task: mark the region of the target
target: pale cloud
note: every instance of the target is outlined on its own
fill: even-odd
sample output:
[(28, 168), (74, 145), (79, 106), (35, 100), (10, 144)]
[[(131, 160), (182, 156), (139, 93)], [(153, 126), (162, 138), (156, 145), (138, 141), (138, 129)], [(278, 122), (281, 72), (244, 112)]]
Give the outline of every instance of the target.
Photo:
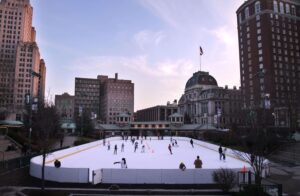
[(219, 27), (216, 29), (214, 29), (210, 32), (221, 42), (219, 43), (223, 43), (228, 46), (231, 46), (235, 44), (237, 39), (236, 40), (236, 35), (234, 35), (234, 31), (233, 31), (226, 26), (223, 26)]
[(140, 48), (144, 50), (145, 49), (149, 46), (158, 46), (164, 38), (165, 36), (164, 32), (160, 31), (154, 32), (155, 31), (146, 30), (142, 30), (134, 35), (134, 40)]

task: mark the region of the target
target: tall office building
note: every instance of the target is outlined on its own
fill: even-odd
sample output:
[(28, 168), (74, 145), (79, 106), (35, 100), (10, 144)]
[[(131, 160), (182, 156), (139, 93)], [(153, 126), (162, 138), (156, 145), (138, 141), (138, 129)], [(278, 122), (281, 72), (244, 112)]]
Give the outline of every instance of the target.
[(118, 79), (118, 73), (116, 73), (114, 78), (108, 78), (108, 76), (98, 76), (98, 81), (99, 79), (101, 84), (100, 101), (100, 120), (105, 123), (110, 124), (115, 124), (117, 120), (117, 116), (123, 113), (125, 113), (129, 115), (131, 119), (133, 119), (134, 107), (134, 83), (131, 82), (131, 80)]
[(96, 79), (86, 78), (75, 78), (75, 118), (79, 116), (80, 111), (85, 111), (91, 114), (91, 117), (97, 118), (99, 120), (103, 123), (112, 124), (116, 123), (117, 116), (123, 113), (129, 114), (131, 118), (133, 117), (134, 105), (134, 84), (130, 80), (126, 80), (118, 79), (118, 74), (116, 73), (114, 78), (108, 78), (108, 76), (100, 75)]
[(240, 57), (240, 74), (243, 102), (244, 108), (251, 109), (261, 110), (262, 115), (268, 115), (264, 118), (257, 118), (262, 119), (267, 123), (282, 127), (299, 127), (300, 121), (300, 104), (299, 100), (300, 94), (300, 21), (300, 0), (247, 0), (237, 10), (238, 33)]
[[(24, 120), (25, 98), (25, 94), (30, 94), (32, 98), (38, 98), (43, 99), (45, 86), (45, 63), (41, 62), (39, 50), (35, 40), (36, 33), (34, 27), (32, 27), (32, 17), (33, 9), (30, 4), (30, 0), (1, 0), (0, 3), (0, 101), (1, 117), (6, 119), (15, 120)], [(39, 74), (41, 70), (41, 76)]]

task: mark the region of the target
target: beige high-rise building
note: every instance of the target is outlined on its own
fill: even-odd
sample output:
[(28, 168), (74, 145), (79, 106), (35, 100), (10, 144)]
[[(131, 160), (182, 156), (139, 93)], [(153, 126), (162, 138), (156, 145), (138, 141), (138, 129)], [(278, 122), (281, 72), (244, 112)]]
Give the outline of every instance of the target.
[(38, 98), (40, 102), (44, 96), (46, 68), (44, 61), (40, 59), (39, 49), (35, 40), (36, 32), (32, 24), (32, 16), (33, 10), (29, 0), (1, 0), (0, 3), (0, 113), (0, 117), (3, 118), (13, 120), (24, 120), (25, 102), (25, 95), (30, 94), (32, 98)]
[(108, 78), (108, 76), (104, 76), (102, 75), (98, 76), (98, 80), (100, 80), (100, 88), (101, 86), (100, 95), (100, 120), (105, 123), (110, 124), (115, 124), (117, 120), (117, 116), (121, 114), (128, 114), (133, 120), (134, 106), (134, 83), (130, 80), (118, 79), (118, 73), (115, 73), (115, 78)]

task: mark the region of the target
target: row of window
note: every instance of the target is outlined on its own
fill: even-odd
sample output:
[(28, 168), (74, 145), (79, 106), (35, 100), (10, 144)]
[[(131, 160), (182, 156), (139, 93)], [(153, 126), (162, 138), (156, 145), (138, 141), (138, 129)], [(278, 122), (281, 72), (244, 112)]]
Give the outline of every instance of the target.
[[(279, 10), (278, 8), (278, 4), (277, 0), (274, 0), (273, 3), (273, 8), (274, 12), (278, 13), (278, 12), (282, 14), (287, 14), (296, 15), (296, 9), (295, 5), (293, 5), (289, 6), (291, 5), (287, 3), (286, 2), (285, 7), (283, 2), (279, 2)], [(256, 1), (254, 5), (254, 14), (257, 14), (261, 12), (261, 5), (260, 1)], [(250, 14), (249, 7), (246, 7), (244, 11), (244, 19), (246, 19), (250, 17)], [(242, 13), (240, 12), (238, 16), (239, 18), (239, 22), (240, 24), (243, 20), (242, 19)]]

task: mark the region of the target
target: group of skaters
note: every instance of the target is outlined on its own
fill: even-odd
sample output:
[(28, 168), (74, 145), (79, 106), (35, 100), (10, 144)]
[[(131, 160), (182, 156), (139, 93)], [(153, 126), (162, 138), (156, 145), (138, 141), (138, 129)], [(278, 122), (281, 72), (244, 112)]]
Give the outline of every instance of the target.
[[(139, 142), (134, 139), (136, 138), (131, 138), (132, 145), (134, 146), (134, 152), (136, 152), (139, 147)], [(145, 145), (143, 143), (143, 139), (140, 140), (141, 144), (141, 153), (145, 153), (145, 149), (146, 149)], [(116, 143), (114, 146), (114, 150), (113, 154), (115, 154), (116, 155), (118, 151), (118, 147)], [(111, 147), (110, 141), (108, 141), (107, 144), (107, 150), (110, 151)], [(125, 146), (125, 145), (123, 142), (121, 145), (121, 152), (124, 152)], [(105, 143), (104, 144), (105, 146)]]
[[(202, 168), (202, 165), (203, 163), (199, 156), (198, 155), (195, 161), (194, 160), (194, 165), (196, 169), (201, 168)], [(182, 161), (179, 165), (179, 170), (180, 168), (183, 172), (186, 168), (186, 167), (184, 163)]]

